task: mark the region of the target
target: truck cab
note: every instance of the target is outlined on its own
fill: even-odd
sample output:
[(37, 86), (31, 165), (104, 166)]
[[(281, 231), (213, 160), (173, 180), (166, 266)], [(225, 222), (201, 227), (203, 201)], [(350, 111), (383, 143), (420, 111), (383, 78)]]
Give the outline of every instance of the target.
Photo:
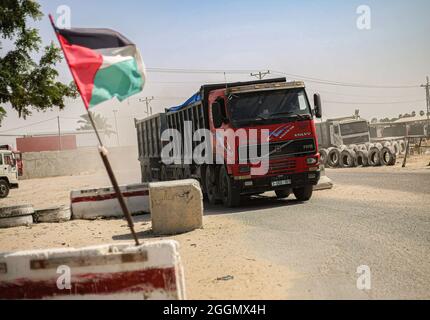
[(317, 133), (320, 147), (324, 148), (335, 147), (339, 147), (343, 145), (361, 144), (370, 143), (370, 130), (368, 121), (356, 116), (349, 117), (334, 119), (330, 119), (325, 122), (317, 124)]
[(13, 151), (4, 150), (0, 150), (0, 198), (6, 198), (9, 194), (10, 189), (15, 189), (19, 187), (18, 178), (18, 173), (17, 162), (14, 155)]
[[(250, 139), (243, 142), (239, 141), (234, 163), (226, 163), (225, 168), (225, 174), (215, 172), (218, 193), (221, 193), (221, 198), (231, 195), (236, 199), (223, 199), (224, 203), (230, 206), (242, 195), (249, 195), (258, 194), (268, 191), (275, 191), (279, 198), (286, 198), (290, 193), (294, 193), (299, 200), (307, 201), (311, 197), (313, 186), (317, 184), (320, 177), (319, 166), (320, 159), (314, 121), (314, 115), (320, 116), (321, 110), (319, 95), (315, 96), (318, 105), (315, 112), (310, 103), (303, 82), (278, 82), (239, 86), (231, 88), (215, 90), (210, 93), (208, 101), (210, 129), (213, 137), (217, 136), (217, 129), (230, 132), (236, 136), (240, 130), (245, 131)], [(262, 146), (266, 144), (267, 156), (266, 170), (261, 174), (252, 174), (252, 168), (262, 165), (251, 163), (249, 147), (257, 144), (258, 155), (263, 159)], [(251, 130), (261, 131), (266, 130), (267, 136), (257, 134), (258, 138), (253, 141), (250, 134)], [(218, 142), (215, 137), (213, 144), (215, 153), (219, 152), (215, 147)], [(247, 159), (241, 159), (241, 155), (245, 155)], [(211, 190), (205, 190), (210, 194)]]

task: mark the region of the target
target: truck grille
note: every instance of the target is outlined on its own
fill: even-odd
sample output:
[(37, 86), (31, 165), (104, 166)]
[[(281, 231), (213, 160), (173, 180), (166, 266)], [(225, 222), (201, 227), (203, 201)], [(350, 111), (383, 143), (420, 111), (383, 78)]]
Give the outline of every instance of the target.
[(270, 162), (269, 167), (269, 174), (285, 173), (294, 172), (296, 169), (296, 160), (287, 159), (281, 160), (283, 161)]
[(347, 145), (354, 144), (363, 144), (369, 142), (370, 142), (368, 134), (365, 135), (357, 137), (347, 138), (343, 138), (343, 144)]
[[(314, 154), (316, 151), (316, 147), (314, 139), (304, 139), (302, 140), (298, 140), (278, 142), (269, 144), (269, 149), (270, 159), (275, 158), (288, 156)], [(243, 146), (239, 148), (239, 155), (247, 155), (248, 159), (250, 159), (249, 154), (249, 146)], [(257, 146), (258, 156), (262, 156), (262, 151), (261, 145)]]

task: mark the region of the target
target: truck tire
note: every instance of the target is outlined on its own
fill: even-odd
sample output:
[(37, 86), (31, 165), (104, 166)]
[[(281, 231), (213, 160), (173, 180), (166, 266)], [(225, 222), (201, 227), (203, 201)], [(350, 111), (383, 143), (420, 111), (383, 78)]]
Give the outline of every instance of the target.
[(4, 180), (0, 180), (0, 198), (6, 198), (9, 194), (10, 189), (9, 186), (8, 182)]
[(395, 153), (394, 148), (390, 147), (385, 147), (381, 150), (380, 155), (381, 163), (386, 166), (394, 166), (396, 163), (397, 158)]
[(218, 197), (218, 191), (216, 177), (214, 170), (212, 167), (207, 167), (205, 171), (206, 192), (208, 201), (210, 204), (214, 205), (217, 203)]
[(340, 154), (340, 153), (339, 149), (335, 148), (329, 148), (328, 150), (328, 154), (327, 165), (330, 167), (335, 168), (339, 166)]
[(361, 144), (358, 146), (358, 150), (361, 151), (368, 151), (368, 150), (365, 144)]
[(240, 192), (234, 188), (232, 180), (228, 174), (226, 168), (223, 166), (220, 171), (219, 176), (219, 187), (221, 200), (224, 206), (230, 208), (236, 207), (240, 205)]
[(182, 180), (184, 179), (183, 170), (182, 168), (176, 168), (175, 171), (175, 180)]
[(368, 162), (370, 166), (375, 166), (373, 167), (381, 166), (380, 148), (374, 147), (370, 149), (368, 156)]
[(151, 175), (151, 169), (147, 166), (146, 165), (142, 167), (142, 181), (143, 183), (152, 182)]
[(351, 151), (357, 152), (359, 150), (359, 146), (356, 145), (356, 144), (353, 144), (349, 145), (348, 149), (353, 150)]
[(328, 158), (328, 153), (327, 149), (321, 149), (320, 152), (321, 159), (321, 163), (322, 165), (326, 165)]
[(368, 159), (368, 151), (365, 151), (361, 150), (357, 152), (357, 166), (368, 167), (369, 164)]
[(313, 187), (311, 184), (310, 186), (306, 186), (301, 188), (297, 188), (293, 189), (293, 192), (298, 201), (307, 201), (311, 199), (313, 192)]
[(168, 174), (166, 166), (163, 165), (161, 168), (161, 172), (160, 175), (161, 181), (168, 181)]
[(276, 190), (275, 192), (278, 199), (285, 199), (289, 197), (291, 193), (289, 190)]
[(351, 168), (356, 167), (356, 154), (353, 150), (349, 149), (346, 149), (342, 151), (340, 155), (340, 160), (339, 162), (341, 167), (344, 168)]

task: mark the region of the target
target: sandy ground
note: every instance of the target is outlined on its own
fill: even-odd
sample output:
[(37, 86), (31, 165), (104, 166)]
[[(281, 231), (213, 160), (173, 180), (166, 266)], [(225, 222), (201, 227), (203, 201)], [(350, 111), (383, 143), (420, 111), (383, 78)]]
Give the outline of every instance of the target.
[[(286, 291), (293, 276), (286, 268), (258, 258), (247, 247), (243, 240), (243, 226), (230, 217), (213, 215), (204, 217), (204, 229), (181, 235), (167, 238), (177, 240), (180, 244), (180, 253), (184, 265), (188, 299), (258, 299), (262, 297), (266, 299), (287, 299)], [(75, 248), (100, 244), (131, 241), (126, 221), (120, 220), (73, 221), (59, 224), (43, 224), (7, 229), (0, 229), (0, 252), (7, 252), (34, 249), (70, 247)], [(9, 198), (1, 200), (0, 206), (6, 206), (32, 203), (38, 209), (69, 203), (70, 190), (84, 188), (102, 187), (108, 185), (107, 177), (102, 174), (85, 175), (28, 180), (22, 181), (20, 189), (12, 191)], [(150, 216), (134, 217), (139, 238), (149, 241), (155, 238), (151, 233)], [(120, 183), (133, 183), (138, 175), (131, 173), (125, 173), (120, 176)], [(221, 280), (231, 276), (232, 280)], [(39, 192), (42, 185), (44, 192)]]
[[(240, 219), (235, 219), (233, 215), (227, 215), (217, 209), (204, 217), (204, 229), (168, 238), (177, 240), (180, 244), (180, 253), (184, 264), (188, 299), (289, 299), (288, 291), (293, 283), (300, 275), (295, 274), (284, 266), (264, 259), (247, 244), (245, 234), (253, 233), (253, 226), (241, 223)], [(0, 229), (0, 252), (33, 249), (67, 247), (81, 247), (89, 245), (131, 241), (126, 222), (121, 220), (73, 221), (60, 224), (44, 224), (8, 229)], [(12, 191), (9, 198), (0, 200), (0, 206), (4, 206), (31, 203), (37, 208), (42, 208), (69, 203), (70, 190), (108, 185), (107, 177), (102, 174), (87, 175), (22, 181), (20, 189)], [(412, 192), (387, 192), (376, 188), (348, 185), (336, 185), (334, 189), (319, 192), (316, 198), (322, 197), (335, 200), (348, 199), (352, 197), (366, 197), (371, 201), (379, 201), (388, 202), (394, 206), (398, 205), (405, 201), (423, 201), (430, 206), (430, 200)], [(393, 167), (344, 169), (347, 170), (361, 170), (365, 172), (388, 170), (411, 172), (428, 171), (429, 157), (414, 157), (409, 161), (408, 168), (402, 170), (401, 165)], [(149, 216), (135, 217), (137, 231), (142, 239), (153, 240)], [(120, 183), (137, 182), (138, 175), (131, 173), (124, 173), (120, 178)], [(221, 279), (232, 275), (230, 280)], [(326, 170), (329, 177), (332, 170)]]

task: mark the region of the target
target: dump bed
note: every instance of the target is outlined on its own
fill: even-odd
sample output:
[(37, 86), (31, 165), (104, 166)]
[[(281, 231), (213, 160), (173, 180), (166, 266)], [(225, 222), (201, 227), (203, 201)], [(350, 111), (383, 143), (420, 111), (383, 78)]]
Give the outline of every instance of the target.
[(137, 132), (139, 155), (139, 160), (151, 158), (159, 158), (161, 154), (162, 147), (161, 140), (161, 133), (167, 128), (166, 121), (166, 114), (158, 114), (142, 120), (135, 120), (135, 124)]

